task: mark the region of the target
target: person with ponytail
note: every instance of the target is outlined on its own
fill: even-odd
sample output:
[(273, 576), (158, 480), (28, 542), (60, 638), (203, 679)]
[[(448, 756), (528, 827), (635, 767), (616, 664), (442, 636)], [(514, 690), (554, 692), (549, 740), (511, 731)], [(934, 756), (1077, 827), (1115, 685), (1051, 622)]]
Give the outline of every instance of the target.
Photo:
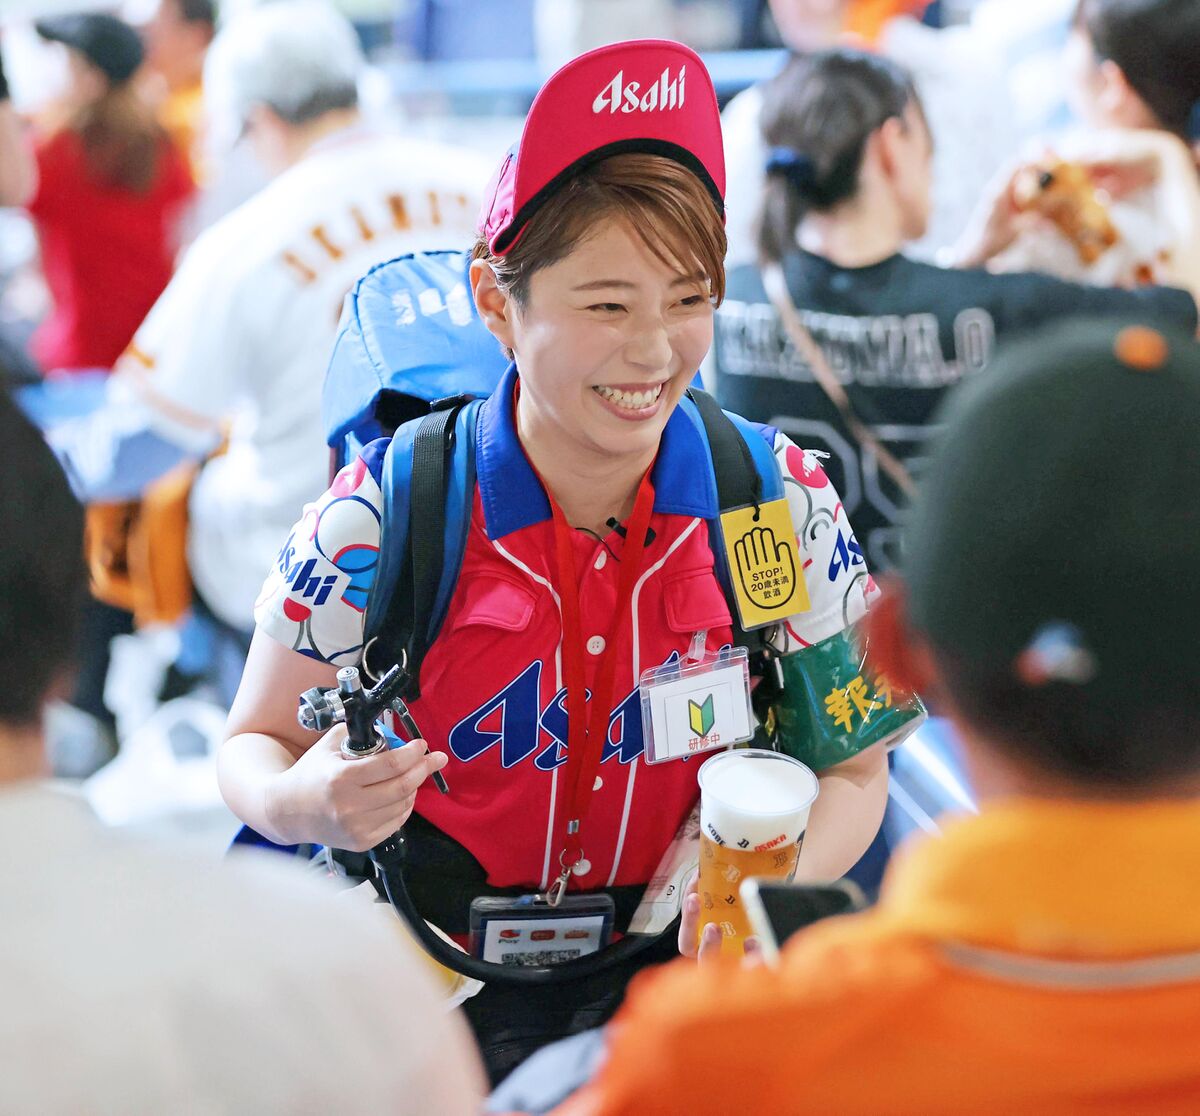
[(143, 46), (134, 28), (109, 15), (87, 14), (43, 20), (36, 27), (43, 39), (63, 44), (68, 52), (69, 86), (35, 137), (36, 188), (23, 200), (34, 222), (40, 241), (44, 274), (54, 307), (33, 338), (33, 353), (46, 372), (110, 369), (171, 277), (176, 246), (175, 225), (194, 188), (186, 161), (155, 120), (152, 109), (143, 102), (132, 80), (143, 59)]
[(775, 426), (828, 455), (825, 468), (841, 495), (859, 543), (874, 569), (897, 562), (899, 526), (937, 404), (952, 383), (982, 371), (1009, 336), (1063, 315), (1139, 316), (1196, 331), (1197, 305), (1187, 291), (1153, 287), (1123, 290), (1084, 286), (1037, 274), (994, 275), (982, 269), (949, 269), (918, 262), (903, 254), (904, 245), (922, 236), (930, 214), (932, 143), (921, 104), (907, 71), (887, 59), (856, 50), (840, 49), (794, 58), (764, 90), (761, 121), (767, 156), (759, 235), (760, 263), (731, 270), (727, 298), (716, 314), (713, 371), (721, 405)]
[[(993, 0), (976, 6), (971, 23), (938, 30), (919, 21), (926, 5), (917, 0), (769, 0), (768, 8), (783, 46), (799, 56), (844, 45), (866, 49), (903, 65), (913, 76), (935, 144), (932, 207), (925, 234), (909, 248), (915, 258), (933, 260), (937, 253), (955, 241), (995, 173), (1014, 156), (1027, 136), (1030, 126), (1015, 109), (1005, 65), (1014, 52), (1014, 24), (1019, 22), (1038, 42), (1053, 37), (1053, 9), (1071, 0), (1048, 0), (1036, 17), (1026, 10), (1020, 19), (1008, 11), (981, 18), (985, 10), (1004, 3), (1013, 8), (1011, 0)], [(755, 261), (753, 226), (763, 186), (765, 159), (759, 126), (765, 83), (756, 83), (734, 97), (721, 114), (730, 176), (727, 205), (728, 269)]]

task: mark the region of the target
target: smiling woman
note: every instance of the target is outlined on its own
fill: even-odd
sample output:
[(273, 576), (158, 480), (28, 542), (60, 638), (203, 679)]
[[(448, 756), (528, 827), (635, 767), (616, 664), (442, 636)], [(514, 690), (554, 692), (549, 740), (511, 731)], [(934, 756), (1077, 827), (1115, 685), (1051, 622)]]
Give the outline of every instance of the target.
[[(719, 217), (695, 175), (657, 155), (620, 155), (597, 165), (548, 204), (505, 261), (496, 260), (482, 241), (471, 274), (480, 316), (516, 359), (522, 387), (517, 406), (517, 424), (525, 452), (573, 525), (600, 533), (610, 517), (624, 518), (631, 510), (637, 482), (653, 462), (665, 425), (708, 349), (712, 339), (713, 288), (723, 286), (721, 263), (724, 241)], [(546, 266), (538, 252), (546, 223), (559, 228), (569, 248)], [(681, 222), (672, 229), (671, 218), (688, 211), (688, 201), (699, 231), (692, 239), (715, 254), (696, 260)], [(651, 175), (670, 185), (648, 204), (629, 198)]]
[[(626, 934), (657, 868), (698, 805), (695, 753), (747, 738), (749, 681), (723, 654), (733, 643), (755, 648), (748, 671), (766, 674), (766, 656), (781, 656), (790, 681), (788, 715), (768, 718), (772, 741), (818, 773), (821, 789), (796, 871), (810, 879), (845, 873), (872, 840), (886, 801), (885, 745), (917, 717), (865, 666), (850, 633), (874, 587), (836, 494), (815, 460), (775, 430), (754, 426), (686, 393), (711, 343), (714, 307), (724, 295), (723, 161), (715, 93), (698, 56), (675, 42), (617, 43), (578, 58), (549, 79), (487, 193), (469, 278), (480, 319), (514, 360), (492, 397), (466, 414), (468, 522), (458, 577), (409, 706), (423, 739), (349, 765), (340, 756), (341, 726), (314, 744), (295, 724), (295, 694), (333, 683), (337, 668), (363, 662), (364, 588), (391, 592), (360, 559), (384, 546), (381, 525), (412, 466), (410, 427), (368, 447), (296, 526), (282, 570), (306, 569), (305, 578), (272, 575), (255, 610), (258, 627), (220, 760), (221, 787), (233, 811), (270, 840), (366, 850), (405, 826), (408, 886), (421, 913), (464, 942), (480, 901), (509, 897), (535, 921), (524, 963), (541, 966), (599, 948), (578, 946), (570, 900), (610, 912), (611, 928)], [(605, 1021), (637, 968), (676, 952), (670, 935), (598, 976), (534, 987), (492, 982), (465, 1006), (494, 1080), (550, 1039)], [(689, 693), (712, 714), (702, 736), (666, 712), (665, 682), (647, 734), (641, 713), (654, 677), (689, 657)], [(357, 556), (355, 595), (303, 596), (314, 578), (344, 585), (347, 554)], [(700, 900), (693, 895), (683, 912), (680, 948), (696, 955)], [(718, 477), (710, 428), (735, 445)], [(483, 939), (476, 955), (492, 962), (518, 956)], [(647, 896), (655, 912), (683, 898), (678, 880), (666, 897)], [(450, 794), (430, 793), (424, 781), (444, 767)], [(746, 481), (747, 501), (725, 499), (729, 481)], [(734, 589), (730, 560), (752, 599), (750, 609)]]

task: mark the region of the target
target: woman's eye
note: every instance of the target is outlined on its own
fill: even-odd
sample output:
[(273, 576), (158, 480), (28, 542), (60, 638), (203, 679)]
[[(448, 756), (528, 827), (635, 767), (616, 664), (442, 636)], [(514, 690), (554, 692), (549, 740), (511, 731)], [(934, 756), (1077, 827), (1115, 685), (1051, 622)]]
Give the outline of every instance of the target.
[(684, 298), (680, 300), (680, 304), (685, 307), (694, 307), (702, 305), (708, 301), (707, 295), (695, 294)]
[(624, 305), (615, 303), (602, 303), (600, 304), (594, 304), (588, 307), (589, 310), (611, 313), (619, 312), (624, 310)]

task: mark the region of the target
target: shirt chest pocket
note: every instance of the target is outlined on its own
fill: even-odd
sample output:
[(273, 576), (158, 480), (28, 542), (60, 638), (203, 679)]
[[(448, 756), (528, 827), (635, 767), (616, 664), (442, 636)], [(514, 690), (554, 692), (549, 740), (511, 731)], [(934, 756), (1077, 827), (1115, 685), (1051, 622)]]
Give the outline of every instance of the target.
[(537, 600), (535, 593), (515, 579), (476, 574), (462, 579), (442, 628), (422, 667), (422, 690), (428, 693), (437, 693), (442, 677), (452, 678), (457, 691), (461, 689), (466, 678), (490, 677), (502, 659), (505, 666), (515, 663), (518, 654), (522, 664), (538, 659), (544, 649), (532, 644), (537, 629), (534, 623)]
[(724, 632), (731, 628), (731, 616), (726, 598), (712, 569), (703, 569), (675, 575), (663, 585), (663, 602), (667, 629), (682, 635), (689, 635), (699, 631)]
[(538, 599), (533, 591), (516, 580), (492, 575), (475, 575), (464, 583), (459, 604), (452, 619), (453, 630), (478, 629), (476, 636), (483, 637), (483, 629), (515, 633), (525, 632), (530, 628)]

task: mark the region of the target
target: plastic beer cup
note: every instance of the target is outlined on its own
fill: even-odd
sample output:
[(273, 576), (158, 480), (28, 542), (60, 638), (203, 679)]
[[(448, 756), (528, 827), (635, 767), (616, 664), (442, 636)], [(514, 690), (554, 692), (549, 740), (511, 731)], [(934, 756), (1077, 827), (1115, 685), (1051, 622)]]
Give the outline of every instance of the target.
[(742, 880), (750, 876), (790, 880), (794, 874), (810, 811), (818, 792), (818, 780), (810, 769), (790, 756), (760, 749), (737, 749), (720, 753), (702, 764), (698, 776), (701, 792), (701, 832), (699, 894), (701, 901), (700, 935), (708, 923), (716, 923), (722, 930), (722, 952), (742, 954), (744, 939), (752, 932), (738, 891)]

